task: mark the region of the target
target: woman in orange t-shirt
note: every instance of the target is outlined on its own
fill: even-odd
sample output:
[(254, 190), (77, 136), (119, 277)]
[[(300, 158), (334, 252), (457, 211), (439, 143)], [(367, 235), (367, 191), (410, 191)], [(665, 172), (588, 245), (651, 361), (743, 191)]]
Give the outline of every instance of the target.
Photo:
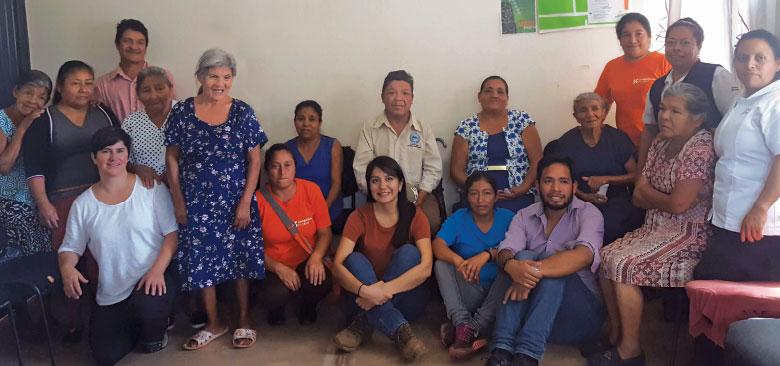
[(285, 320), (285, 305), (294, 295), (300, 299), (298, 319), (301, 324), (314, 323), (317, 317), (316, 306), (328, 293), (332, 286), (331, 274), (322, 261), (332, 241), (331, 224), (328, 208), (322, 193), (316, 184), (302, 179), (295, 179), (296, 169), (295, 160), (289, 147), (283, 144), (272, 145), (265, 155), (264, 166), (270, 180), (265, 188), (286, 214), (297, 226), (298, 234), (293, 236), (284, 224), (272, 206), (261, 192), (256, 193), (262, 225), (265, 250), (266, 276), (263, 285), (263, 300), (268, 311), (267, 321), (271, 325), (282, 325)]
[(618, 129), (628, 134), (635, 146), (639, 146), (640, 135), (644, 127), (642, 118), (645, 107), (646, 96), (654, 81), (668, 72), (672, 68), (662, 53), (649, 51), (651, 32), (649, 21), (646, 17), (638, 13), (628, 13), (622, 17), (616, 26), (616, 32), (619, 42), (624, 54), (608, 62), (605, 66), (594, 91), (603, 97), (608, 110), (614, 101), (617, 107), (616, 114), (616, 125)]
[(423, 211), (410, 202), (406, 195), (404, 174), (398, 163), (388, 156), (378, 156), (368, 164), (365, 175), (369, 190), (368, 203), (350, 214), (334, 258), (333, 272), (352, 303), (357, 304), (348, 310), (357, 313), (350, 326), (339, 332), (333, 340), (339, 349), (348, 352), (356, 350), (370, 335), (374, 328), (394, 341), (404, 360), (408, 362), (420, 357), (427, 352), (425, 344), (413, 334), (409, 321), (420, 317), (424, 312), (428, 291), (423, 284), (431, 274), (433, 258), (429, 223)]

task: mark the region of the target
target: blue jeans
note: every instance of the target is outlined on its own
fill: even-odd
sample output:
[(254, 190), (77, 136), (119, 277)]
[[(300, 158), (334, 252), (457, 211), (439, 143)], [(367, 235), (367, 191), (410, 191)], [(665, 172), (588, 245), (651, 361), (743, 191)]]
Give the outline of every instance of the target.
[[(381, 305), (374, 307), (365, 313), (369, 324), (387, 336), (392, 337), (400, 326), (418, 318), (424, 313), (428, 297), (428, 293), (422, 284), (414, 289), (401, 293), (395, 294), (391, 300)], [(400, 276), (413, 267), (419, 264), (421, 260), (421, 255), (417, 247), (411, 244), (405, 244), (395, 250), (381, 281), (388, 282)], [(378, 282), (377, 276), (373, 266), (366, 256), (358, 252), (353, 252), (344, 260), (344, 266), (359, 280), (367, 286)], [(352, 308), (349, 313), (356, 312), (358, 308), (355, 302), (356, 298), (354, 294), (348, 293), (348, 301)]]
[[(528, 299), (521, 301), (510, 301), (500, 307), (497, 315), (494, 336), (494, 347), (503, 349), (513, 353), (521, 353), (541, 360), (548, 342), (562, 344), (577, 345), (598, 336), (604, 317), (604, 310), (602, 301), (587, 288), (578, 275), (575, 273), (561, 278), (543, 278), (530, 293)], [(521, 251), (515, 257), (516, 259), (535, 260), (545, 257), (530, 251)]]

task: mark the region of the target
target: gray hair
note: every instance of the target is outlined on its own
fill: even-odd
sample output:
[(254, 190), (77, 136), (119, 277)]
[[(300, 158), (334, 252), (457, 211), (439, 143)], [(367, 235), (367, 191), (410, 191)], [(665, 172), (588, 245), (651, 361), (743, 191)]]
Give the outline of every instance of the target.
[(683, 82), (670, 86), (663, 94), (663, 98), (668, 97), (680, 97), (684, 99), (687, 111), (696, 118), (701, 117), (704, 122), (707, 117), (707, 112), (709, 108), (709, 101), (707, 95), (698, 87), (692, 84)]
[(136, 92), (139, 92), (142, 85), (146, 78), (151, 77), (158, 77), (164, 80), (169, 87), (173, 87), (172, 83), (168, 77), (167, 72), (163, 69), (159, 67), (154, 66), (150, 66), (141, 70), (137, 76), (136, 83)]
[(48, 75), (41, 71), (37, 70), (30, 70), (21, 73), (19, 79), (16, 84), (14, 88), (18, 90), (25, 86), (29, 86), (40, 87), (46, 89), (48, 95), (52, 90), (52, 82)]
[(214, 48), (205, 51), (201, 56), (198, 61), (195, 73), (196, 77), (205, 77), (207, 74), (209, 69), (215, 67), (225, 67), (230, 68), (233, 76), (236, 76), (236, 62), (234, 57), (230, 53), (218, 48)]
[(580, 103), (595, 100), (600, 101), (603, 109), (605, 103), (604, 102), (603, 98), (598, 94), (594, 92), (586, 92), (578, 95), (573, 101), (573, 108), (576, 109), (576, 106)]

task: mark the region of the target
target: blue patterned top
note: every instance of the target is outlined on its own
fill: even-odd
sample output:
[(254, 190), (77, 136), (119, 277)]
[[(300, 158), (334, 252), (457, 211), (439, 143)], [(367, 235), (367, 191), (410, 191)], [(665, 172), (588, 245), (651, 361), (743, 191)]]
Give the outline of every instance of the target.
[[(26, 181), (25, 171), (21, 151), (9, 174), (7, 175), (0, 175), (0, 198), (21, 202), (29, 205), (33, 202)], [(0, 110), (0, 129), (7, 139), (8, 144), (16, 131), (16, 127), (4, 110)]]
[(264, 279), (264, 254), (261, 225), (256, 198), (252, 196), (250, 207), (250, 223), (246, 229), (237, 229), (232, 226), (236, 208), (247, 182), (247, 152), (256, 146), (265, 144), (268, 140), (252, 108), (247, 104), (234, 98), (227, 119), (220, 125), (209, 125), (195, 115), (194, 99), (190, 98), (174, 106), (166, 122), (165, 137), (166, 146), (177, 145), (180, 150), (180, 182), (186, 203), (187, 215), (187, 225), (179, 225), (178, 267), (184, 290), (189, 290), (211, 287), (223, 282), (236, 279)]
[[(535, 121), (524, 111), (508, 110), (508, 123), (504, 130), (510, 157), (506, 160), (509, 176), (509, 187), (516, 187), (522, 184), (530, 168), (527, 150), (522, 140), (522, 133), (528, 126), (535, 125)], [(488, 162), (488, 133), (480, 129), (478, 114), (461, 121), (454, 134), (463, 138), (468, 142), (468, 160), (465, 174), (470, 175), (474, 172), (487, 170)]]

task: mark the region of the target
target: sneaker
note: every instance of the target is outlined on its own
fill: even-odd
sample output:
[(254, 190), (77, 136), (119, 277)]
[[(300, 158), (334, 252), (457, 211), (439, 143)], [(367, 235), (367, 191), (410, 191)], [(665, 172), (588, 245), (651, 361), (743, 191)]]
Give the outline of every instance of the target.
[(590, 366), (645, 366), (645, 357), (644, 353), (632, 358), (626, 359), (621, 358), (616, 347), (613, 347), (603, 352), (594, 354), (587, 358), (587, 364)]
[(455, 328), (450, 322), (445, 322), (440, 325), (440, 339), (442, 344), (445, 348), (449, 348), (455, 340)]
[(357, 315), (350, 325), (346, 328), (337, 333), (333, 340), (338, 349), (347, 352), (353, 352), (361, 345), (370, 339), (373, 330), (364, 315)]
[(485, 365), (488, 366), (513, 366), (513, 357), (512, 353), (506, 350), (499, 348), (495, 348), (492, 352)]
[(532, 357), (522, 353), (515, 353), (512, 359), (512, 365), (515, 366), (538, 366), (539, 362), (539, 361)]
[(169, 338), (168, 337), (167, 333), (165, 333), (162, 340), (158, 342), (153, 342), (145, 343), (143, 344), (143, 348), (145, 353), (151, 353), (158, 352), (162, 350), (167, 347)]
[[(461, 324), (455, 327), (455, 334), (454, 341), (448, 350), (451, 358), (456, 359), (462, 359), (466, 358), (479, 350), (480, 347), (476, 349), (474, 348), (477, 332), (469, 324)], [(484, 346), (484, 342), (481, 342), (482, 346)]]
[(405, 362), (412, 362), (424, 356), (427, 352), (427, 348), (423, 342), (417, 337), (413, 333), (411, 326), (407, 322), (398, 328), (393, 338), (396, 346)]
[(205, 327), (205, 326), (207, 322), (207, 316), (205, 312), (201, 311), (195, 311), (191, 313), (190, 318), (190, 323), (192, 328), (195, 329), (199, 329)]
[(272, 326), (278, 326), (283, 325), (286, 321), (286, 316), (285, 309), (284, 305), (277, 308), (268, 310), (266, 319), (268, 324)]

